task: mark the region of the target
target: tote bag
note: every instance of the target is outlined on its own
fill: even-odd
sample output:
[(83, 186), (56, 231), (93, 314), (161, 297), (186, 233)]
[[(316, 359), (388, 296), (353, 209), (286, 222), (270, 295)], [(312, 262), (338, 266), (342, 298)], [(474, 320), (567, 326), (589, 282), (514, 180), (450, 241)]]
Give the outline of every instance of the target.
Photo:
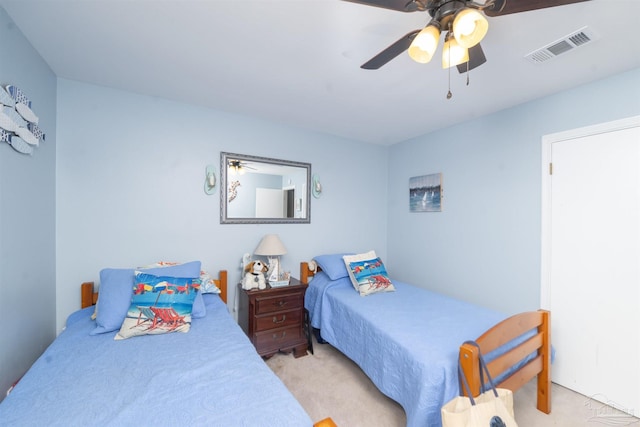
[[(517, 427), (513, 410), (513, 392), (507, 389), (496, 388), (490, 375), (482, 354), (479, 354), (481, 378), (483, 384), (483, 372), (487, 377), (487, 382), (490, 388), (484, 392), (484, 386), (481, 394), (475, 398), (471, 396), (470, 388), (459, 364), (458, 370), (461, 381), (465, 388), (468, 396), (459, 396), (446, 403), (441, 409), (443, 427)], [(479, 348), (476, 342), (467, 342), (473, 345)]]

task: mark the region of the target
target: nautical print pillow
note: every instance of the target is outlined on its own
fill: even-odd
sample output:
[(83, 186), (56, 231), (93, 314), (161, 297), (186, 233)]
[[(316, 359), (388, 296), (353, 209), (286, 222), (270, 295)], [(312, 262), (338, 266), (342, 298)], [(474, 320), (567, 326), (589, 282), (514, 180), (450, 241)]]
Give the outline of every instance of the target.
[(362, 297), (373, 293), (394, 291), (395, 288), (389, 278), (385, 267), (381, 259), (375, 255), (375, 251), (371, 251), (367, 253), (350, 256), (346, 256), (343, 258), (353, 285)]
[[(218, 294), (222, 293), (215, 283), (214, 278), (208, 271), (202, 270), (200, 272), (200, 281), (201, 285), (200, 290), (200, 294), (211, 293)], [(169, 261), (160, 261), (140, 268), (142, 269), (157, 268), (176, 266), (180, 265), (180, 263)], [(194, 317), (204, 317), (204, 314), (201, 316), (195, 311), (200, 309), (198, 305), (199, 305), (199, 298), (197, 298), (194, 304), (194, 312), (192, 313)]]
[(174, 332), (188, 332), (190, 328), (193, 305), (200, 285), (199, 279), (191, 278), (181, 278), (165, 276), (157, 276), (136, 271), (131, 303), (126, 316), (118, 333), (114, 339), (119, 340), (142, 335), (164, 334)]

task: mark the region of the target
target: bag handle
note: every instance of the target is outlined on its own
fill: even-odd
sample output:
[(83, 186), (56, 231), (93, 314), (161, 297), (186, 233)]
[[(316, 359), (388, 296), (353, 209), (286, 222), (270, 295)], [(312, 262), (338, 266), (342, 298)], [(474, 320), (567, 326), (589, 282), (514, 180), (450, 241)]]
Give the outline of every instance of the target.
[[(484, 377), (483, 373), (486, 373), (487, 378), (487, 382), (491, 388), (495, 396), (498, 397), (498, 393), (483, 356), (478, 343), (474, 341), (465, 341), (464, 345), (465, 344), (469, 344), (475, 346), (478, 350), (478, 357), (480, 366), (480, 370), (481, 392), (487, 391), (485, 389)], [(470, 390), (470, 387), (466, 378), (463, 372), (460, 362), (458, 364), (458, 372), (461, 379), (466, 392), (471, 402), (471, 404), (475, 406), (475, 401)]]
[(458, 364), (458, 373), (461, 380), (465, 389), (467, 395), (472, 405), (473, 406), (477, 405), (476, 404), (471, 392), (466, 378), (463, 372), (460, 364)]

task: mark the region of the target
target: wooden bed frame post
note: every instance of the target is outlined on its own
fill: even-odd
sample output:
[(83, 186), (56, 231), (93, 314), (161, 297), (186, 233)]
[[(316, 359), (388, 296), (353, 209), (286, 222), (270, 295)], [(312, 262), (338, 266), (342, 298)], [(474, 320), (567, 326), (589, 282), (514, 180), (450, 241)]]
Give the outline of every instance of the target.
[(94, 294), (94, 282), (83, 282), (81, 285), (81, 308), (85, 308), (91, 306), (95, 304), (97, 299), (97, 294)]
[(225, 304), (227, 303), (227, 294), (228, 286), (227, 277), (228, 273), (227, 270), (221, 270), (219, 271), (220, 293), (220, 297)]
[[(463, 372), (469, 384), (470, 391), (474, 397), (480, 394), (480, 379), (479, 350), (477, 347), (465, 343), (460, 347), (459, 362)], [(467, 394), (465, 389), (462, 385), (462, 379), (459, 378), (460, 389), (465, 397)]]
[(308, 284), (309, 282), (309, 278), (313, 275), (309, 273), (313, 273), (309, 270), (308, 262), (301, 262), (300, 265), (300, 282), (304, 284)]
[(547, 414), (551, 412), (551, 332), (550, 319), (551, 313), (547, 310), (539, 310), (542, 316), (542, 323), (537, 330), (543, 334), (543, 341), (541, 350), (542, 362), (542, 370), (537, 377), (537, 409)]

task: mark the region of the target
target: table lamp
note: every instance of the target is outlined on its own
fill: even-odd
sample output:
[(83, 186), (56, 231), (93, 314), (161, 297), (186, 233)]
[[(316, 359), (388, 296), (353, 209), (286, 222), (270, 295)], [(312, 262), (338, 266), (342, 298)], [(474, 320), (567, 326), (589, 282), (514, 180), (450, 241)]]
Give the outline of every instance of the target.
[(277, 234), (269, 234), (264, 236), (255, 250), (253, 254), (258, 255), (267, 256), (269, 265), (269, 275), (268, 279), (269, 283), (272, 287), (288, 285), (288, 280), (282, 280), (280, 273), (280, 263), (279, 256), (287, 253), (286, 249)]

